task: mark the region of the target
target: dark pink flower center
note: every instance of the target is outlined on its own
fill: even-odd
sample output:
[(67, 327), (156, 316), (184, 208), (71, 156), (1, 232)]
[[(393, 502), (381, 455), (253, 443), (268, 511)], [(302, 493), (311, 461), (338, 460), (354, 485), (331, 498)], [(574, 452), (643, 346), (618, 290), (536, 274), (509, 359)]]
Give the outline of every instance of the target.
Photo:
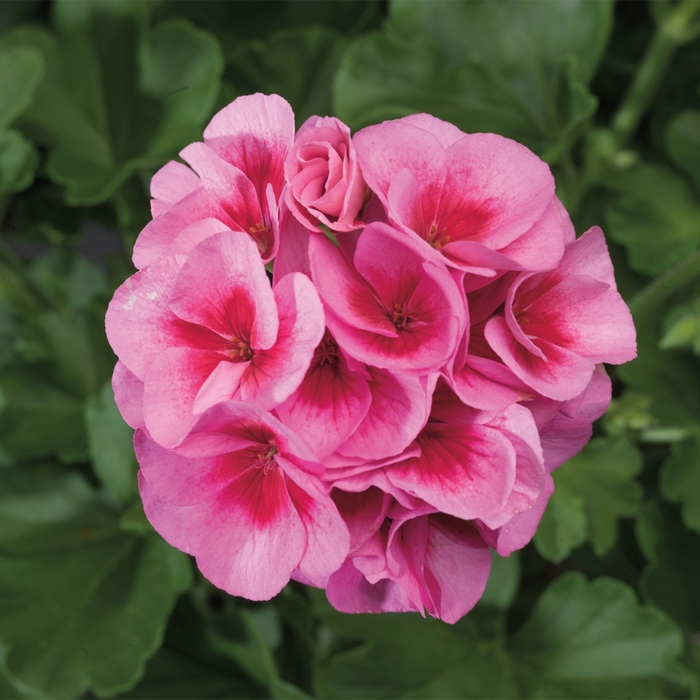
[(278, 454), (278, 450), (276, 446), (272, 445), (269, 445), (268, 450), (258, 453), (257, 458), (257, 462), (255, 465), (255, 469), (263, 469), (263, 473), (267, 474), (277, 468), (277, 463), (275, 459), (275, 455)]
[(230, 360), (237, 363), (240, 362), (247, 362), (252, 360), (255, 351), (251, 348), (249, 343), (234, 337), (231, 340), (227, 349), (227, 354)]
[(322, 366), (326, 364), (335, 365), (339, 362), (339, 351), (338, 346), (334, 339), (326, 329), (326, 331), (321, 342), (314, 351), (314, 364)]
[(450, 236), (446, 234), (446, 228), (443, 227), (438, 233), (437, 227), (434, 223), (430, 228), (426, 237), (426, 241), (434, 248), (438, 250), (450, 241)]
[(404, 304), (395, 303), (393, 312), (389, 314), (389, 318), (398, 330), (407, 330), (415, 319), (411, 317), (409, 313), (406, 309), (406, 305)]
[(269, 244), (268, 237), (270, 227), (259, 222), (249, 227), (249, 232), (252, 238), (256, 243), (261, 253), (265, 253)]

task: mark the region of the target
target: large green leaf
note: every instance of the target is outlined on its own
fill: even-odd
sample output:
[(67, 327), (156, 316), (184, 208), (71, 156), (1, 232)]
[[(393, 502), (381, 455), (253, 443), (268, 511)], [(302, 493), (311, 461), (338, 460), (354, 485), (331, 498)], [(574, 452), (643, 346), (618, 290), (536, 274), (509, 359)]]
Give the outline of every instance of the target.
[(178, 593), (188, 587), (191, 577), (188, 559), (159, 538), (143, 538), (119, 529), (117, 514), (86, 483), (80, 475), (54, 465), (40, 465), (0, 471), (0, 637), (6, 669), (15, 681), (35, 693), (50, 697), (77, 697), (90, 689), (102, 696), (132, 687), (142, 673), (145, 662), (160, 646), (165, 624)]
[(667, 270), (696, 250), (700, 241), (700, 202), (684, 179), (670, 169), (642, 164), (627, 170), (606, 175), (602, 182), (611, 194), (604, 211), (606, 233), (613, 239), (627, 248), (630, 266), (635, 270), (655, 276)]
[(24, 190), (32, 184), (39, 161), (39, 155), (36, 147), (16, 130), (11, 129), (0, 134), (0, 196), (7, 194)]
[(320, 617), (332, 635), (331, 655), (321, 666), (317, 677), (320, 697), (348, 698), (433, 697), (448, 698), (605, 698), (628, 697), (642, 698), (664, 694), (668, 683), (682, 685), (688, 680), (685, 671), (676, 661), (684, 645), (678, 628), (657, 609), (639, 606), (632, 588), (608, 578), (589, 583), (582, 575), (571, 573), (558, 578), (541, 596), (529, 618), (511, 639), (506, 638), (503, 624), (486, 627), (480, 624), (484, 613), (482, 604), (453, 627), (412, 614), (357, 615), (349, 616), (337, 613), (319, 601)]
[(659, 474), (660, 487), (663, 497), (670, 501), (680, 503), (683, 520), (686, 526), (700, 533), (700, 435), (697, 431), (692, 433), (684, 440), (673, 445), (671, 454), (664, 463)]
[(4, 41), (9, 46), (29, 46), (41, 52), (47, 65), (47, 74), (37, 89), (35, 102), (23, 117), (22, 124), (38, 140), (51, 147), (46, 170), (54, 181), (67, 187), (67, 201), (72, 204), (94, 204), (105, 200), (136, 168), (158, 166), (189, 142), (201, 138), (201, 131), (214, 106), (223, 67), (221, 52), (215, 38), (183, 21), (174, 20), (164, 23), (152, 30), (147, 27), (147, 3), (124, 0), (93, 2), (86, 0), (60, 0), (54, 5), (55, 35), (38, 28), (21, 28), (11, 33)]
[(331, 83), (339, 64), (346, 42), (338, 32), (317, 26), (277, 31), (264, 41), (237, 42), (227, 50), (227, 76), (231, 79), (236, 90), (241, 93), (258, 92), (280, 94), (292, 104), (298, 127), (311, 115), (325, 116), (331, 113)]
[(134, 688), (127, 692), (120, 694), (119, 698), (158, 700), (188, 700), (192, 698), (203, 699), (257, 697), (249, 684), (234, 676), (222, 673), (200, 664), (185, 655), (164, 647), (148, 662), (144, 676)]
[(534, 538), (536, 548), (543, 557), (556, 563), (567, 557), (573, 549), (589, 539), (597, 556), (602, 556), (614, 546), (617, 540), (618, 518), (637, 515), (643, 496), (642, 487), (634, 478), (642, 466), (642, 458), (635, 446), (622, 438), (595, 438), (582, 451), (554, 472), (555, 489)]
[(514, 674), (526, 697), (567, 697), (572, 698), (615, 697), (654, 697), (667, 694), (662, 690), (666, 682), (684, 684), (687, 680), (686, 672), (676, 661), (683, 648), (682, 636), (676, 626), (655, 608), (639, 606), (634, 591), (628, 586), (612, 579), (602, 578), (589, 583), (582, 574), (572, 572), (559, 577), (539, 599), (531, 616), (507, 645), (514, 658)]
[(509, 136), (554, 159), (575, 127), (592, 114), (597, 103), (584, 86), (593, 76), (607, 41), (611, 24), (611, 2), (592, 3), (578, 0), (550, 3), (487, 1), (393, 0), (384, 30), (366, 35), (352, 44), (335, 79), (334, 92), (335, 111), (354, 128), (423, 111), (454, 123), (466, 132), (489, 131)]
[(674, 162), (692, 177), (697, 189), (700, 190), (700, 110), (686, 110), (677, 115), (668, 125), (665, 135), (667, 151)]
[(92, 464), (96, 474), (119, 504), (129, 504), (138, 494), (136, 475), (138, 468), (133, 447), (133, 430), (124, 421), (115, 403), (111, 385), (108, 381), (103, 387), (98, 396), (89, 398), (85, 407), (85, 421)]
[(64, 462), (82, 461), (88, 458), (87, 440), (82, 418), (83, 412), (83, 398), (69, 392), (31, 366), (14, 363), (5, 367), (0, 383), (5, 402), (5, 409), (0, 415), (0, 446), (15, 459), (20, 460), (40, 458), (56, 455)]
[(650, 563), (643, 573), (641, 586), (647, 597), (656, 605), (668, 614), (689, 633), (700, 631), (700, 599), (697, 594), (700, 589), (700, 536), (687, 530), (684, 526), (675, 509), (658, 501), (650, 501), (645, 506), (636, 526), (638, 543)]
[(0, 132), (8, 128), (30, 105), (33, 99), (35, 89), (42, 79), (44, 72), (44, 63), (41, 54), (35, 48), (21, 46), (0, 48)]

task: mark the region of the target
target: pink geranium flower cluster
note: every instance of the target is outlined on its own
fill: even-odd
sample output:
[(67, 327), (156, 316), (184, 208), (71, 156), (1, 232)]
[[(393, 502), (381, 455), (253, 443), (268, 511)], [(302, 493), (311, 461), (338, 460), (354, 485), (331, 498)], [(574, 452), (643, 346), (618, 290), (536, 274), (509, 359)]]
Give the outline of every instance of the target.
[(419, 610), (453, 623), (473, 607), (485, 588), (491, 562), (490, 547), (505, 556), (529, 542), (554, 487), (550, 472), (583, 447), (610, 399), (610, 383), (600, 363), (622, 363), (635, 357), (635, 335), (630, 313), (617, 291), (602, 231), (595, 226), (577, 239), (546, 164), (520, 144), (495, 134), (468, 134), (425, 113), (368, 127), (354, 135), (336, 118), (311, 117), (295, 134), (293, 111), (283, 98), (258, 94), (239, 98), (212, 118), (203, 139), (180, 152), (185, 163), (169, 162), (152, 178), (152, 218), (135, 243), (134, 262), (139, 270), (117, 290), (107, 315), (107, 334), (119, 359), (113, 381), (116, 401), (135, 434), (141, 492), (147, 517), (169, 543), (195, 556), (204, 575), (227, 592), (260, 601), (277, 594), (291, 578), (326, 589), (330, 603), (343, 612)]

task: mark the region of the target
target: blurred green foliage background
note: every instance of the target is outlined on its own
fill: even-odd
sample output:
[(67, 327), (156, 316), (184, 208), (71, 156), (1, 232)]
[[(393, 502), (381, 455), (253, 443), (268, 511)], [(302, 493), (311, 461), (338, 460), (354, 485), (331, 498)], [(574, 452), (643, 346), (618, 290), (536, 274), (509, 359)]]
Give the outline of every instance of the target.
[[(5, 0), (0, 3), (0, 633), (0, 698), (122, 697), (127, 698), (595, 698), (700, 698), (700, 0), (637, 2), (602, 0), (372, 0), (211, 2), (207, 0)], [(588, 447), (554, 474), (556, 489), (533, 543), (507, 559), (495, 558), (487, 593), (474, 611), (454, 626), (414, 615), (346, 616), (331, 610), (322, 593), (292, 583), (275, 599), (262, 605), (226, 596), (203, 579), (187, 556), (166, 545), (147, 523), (138, 499), (131, 434), (115, 407), (109, 380), (115, 359), (104, 337), (103, 315), (114, 288), (133, 272), (129, 251), (148, 218), (148, 183), (154, 171), (200, 134), (213, 113), (239, 95), (257, 91), (282, 94), (295, 109), (298, 127), (310, 114), (336, 115), (355, 128), (425, 110), (468, 131), (493, 131), (523, 142), (548, 162), (579, 233), (597, 223), (606, 231), (621, 292), (633, 309), (639, 335), (639, 359), (612, 372), (615, 398)]]

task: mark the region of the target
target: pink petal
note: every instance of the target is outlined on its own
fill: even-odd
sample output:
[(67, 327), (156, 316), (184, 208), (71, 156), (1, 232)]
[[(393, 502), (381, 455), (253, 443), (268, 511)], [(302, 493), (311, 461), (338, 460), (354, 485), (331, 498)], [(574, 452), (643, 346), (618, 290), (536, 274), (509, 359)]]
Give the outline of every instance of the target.
[(187, 540), (187, 523), (192, 507), (184, 506), (175, 506), (161, 499), (153, 490), (143, 475), (142, 471), (138, 472), (138, 483), (145, 514), (153, 527), (170, 545), (188, 554), (194, 554)]
[(334, 451), (358, 426), (368, 411), (372, 398), (366, 376), (362, 373), (351, 371), (340, 353), (334, 363), (314, 360), (297, 391), (286, 401), (276, 408), (277, 413), (283, 422), (304, 436), (319, 457), (323, 459)]
[(603, 361), (618, 364), (631, 360), (636, 356), (635, 331), (630, 311), (618, 292), (610, 288), (604, 283), (585, 276), (566, 277), (521, 311), (527, 319), (527, 334), (541, 338), (589, 359), (596, 363)]
[(204, 132), (205, 143), (222, 158), (244, 172), (254, 185), (261, 202), (268, 184), (272, 184), (276, 197), (280, 195), (284, 182), (284, 162), (294, 139), (294, 114), (288, 102), (278, 95), (265, 95), (258, 93), (237, 98), (214, 116)]
[(474, 607), (484, 592), (491, 568), (491, 555), (489, 549), (472, 524), (441, 514), (427, 516), (429, 525), (427, 544), (425, 552), (425, 580), (436, 608), (436, 616), (448, 623), (453, 624)]
[(130, 427), (137, 429), (145, 426), (143, 414), (143, 402), (144, 384), (119, 360), (115, 367), (112, 377), (112, 384), (115, 401), (124, 420)]
[(245, 449), (259, 445), (268, 445), (274, 442), (280, 455), (305, 471), (318, 474), (324, 471), (316, 456), (307, 444), (293, 431), (268, 412), (253, 405), (234, 401), (230, 401), (215, 405), (199, 418), (197, 423), (187, 437), (177, 448), (179, 454), (195, 457), (218, 455)]
[(454, 425), (430, 423), (416, 439), (421, 448), (421, 456), (384, 468), (391, 483), (412, 495), (422, 499), (441, 511), (468, 520), (487, 515), (503, 508), (515, 480), (515, 451), (510, 443), (499, 431), (479, 425)]
[(496, 134), (468, 134), (447, 149), (447, 176), (440, 206), (441, 211), (439, 228), (445, 227), (452, 240), (469, 240), (483, 243), (494, 250), (502, 248), (527, 232), (541, 217), (554, 195), (554, 180), (547, 165), (524, 146)]
[(325, 327), (323, 308), (317, 292), (311, 281), (302, 273), (292, 273), (281, 280), (274, 288), (273, 293), (279, 316), (279, 325), (276, 340), (273, 346), (256, 352), (241, 382), (241, 399), (268, 409), (275, 407), (285, 400), (299, 387), (310, 364), (315, 350), (323, 335)]
[(183, 164), (176, 161), (169, 161), (154, 174), (151, 180), (150, 189), (152, 198), (151, 205), (152, 216), (155, 217), (163, 213), (200, 186), (199, 178), (192, 170)]
[(417, 607), (411, 601), (404, 591), (394, 582), (388, 579), (381, 580), (374, 584), (369, 583), (363, 574), (353, 564), (349, 558), (329, 579), (326, 592), (330, 604), (339, 611), (348, 613), (393, 612), (418, 611)]
[(248, 343), (254, 350), (270, 348), (275, 342), (278, 331), (278, 316), (273, 294), (262, 262), (252, 241), (241, 233), (231, 232), (211, 236), (198, 244), (189, 255), (179, 274), (170, 298), (170, 308), (182, 319), (210, 329), (227, 340), (233, 338)]
[(194, 402), (203, 384), (220, 362), (221, 358), (218, 354), (205, 350), (187, 347), (172, 347), (160, 353), (151, 364), (145, 378), (144, 397), (144, 416), (146, 425), (150, 433), (156, 441), (166, 447), (172, 448), (179, 443), (198, 419), (193, 410)]
[(206, 218), (201, 220), (196, 221), (183, 229), (163, 252), (161, 256), (165, 257), (177, 255), (187, 255), (198, 243), (207, 238), (218, 233), (226, 232), (231, 230), (227, 225), (215, 218)]
[(528, 231), (500, 250), (502, 255), (518, 263), (520, 269), (531, 271), (551, 270), (557, 267), (563, 257), (565, 244), (568, 240), (568, 230), (562, 222), (562, 206), (558, 199), (554, 197), (542, 216)]
[(241, 379), (250, 366), (250, 362), (235, 362), (225, 359), (218, 364), (201, 386), (195, 397), (192, 408), (193, 413), (200, 414), (219, 402), (230, 400), (239, 393)]
[(500, 556), (507, 556), (514, 551), (523, 547), (530, 542), (540, 521), (548, 501), (554, 490), (554, 484), (552, 478), (548, 473), (545, 486), (532, 508), (515, 516), (507, 523), (496, 531), (492, 531), (477, 521), (475, 522), (486, 542), (497, 551)]
[(221, 339), (206, 329), (184, 321), (173, 314), (168, 304), (174, 283), (182, 265), (183, 258), (164, 258), (131, 276), (116, 291), (106, 314), (106, 330), (109, 341), (118, 356), (135, 375), (143, 380), (153, 360), (163, 351), (174, 346), (191, 346), (217, 351), (221, 349)]
[[(393, 178), (405, 168), (409, 170), (419, 184), (421, 196), (420, 202), (415, 205), (421, 207), (423, 219), (428, 226), (434, 220), (442, 192), (446, 174), (446, 159), (445, 150), (436, 136), (423, 129), (400, 120), (396, 120), (365, 128), (355, 134), (353, 140), (363, 176), (372, 191), (376, 193), (386, 207), (388, 203), (388, 194)], [(397, 223), (408, 225), (408, 221), (397, 221)], [(416, 231), (422, 238), (424, 231)], [(390, 210), (390, 218), (394, 214)]]
[(263, 205), (267, 200), (267, 193), (265, 189), (257, 192), (249, 177), (242, 171), (223, 160), (204, 143), (193, 143), (181, 151), (181, 155), (197, 172), (215, 207), (220, 213), (217, 218), (230, 219), (232, 229), (242, 231), (255, 241), (260, 254), (265, 261), (270, 260), (274, 254), (275, 243), (273, 226), (269, 215), (263, 211)]
[(428, 404), (426, 390), (423, 384), (418, 378), (407, 375), (395, 375), (388, 371), (367, 367), (370, 377), (369, 389), (371, 393), (371, 403), (365, 416), (355, 431), (338, 448), (339, 452), (344, 455), (377, 460), (401, 453), (413, 441), (425, 424), (428, 413)]
[(438, 139), (443, 147), (447, 148), (463, 137), (466, 134), (452, 124), (425, 113), (418, 113), (401, 118), (400, 122), (415, 126), (429, 132)]
[(207, 579), (230, 594), (242, 596), (252, 600), (266, 600), (277, 594), (289, 581), (292, 573), (302, 559), (307, 543), (305, 528), (287, 489), (284, 473), (278, 467), (266, 474), (263, 469), (251, 467), (215, 494), (212, 498), (193, 509), (188, 520), (188, 542), (196, 555), (199, 568)]
[(274, 263), (274, 284), (291, 272), (300, 272), (311, 277), (311, 273), (308, 253), (309, 241), (309, 230), (296, 220), (288, 211), (282, 218), (280, 225), (279, 246)]
[(203, 187), (200, 186), (152, 220), (141, 232), (135, 242), (132, 259), (136, 268), (140, 269), (155, 262), (173, 242), (182, 231), (195, 222), (209, 218), (223, 218), (226, 225), (234, 225), (229, 217), (220, 212), (209, 194)]
[(525, 383), (544, 396), (558, 400), (567, 400), (579, 394), (587, 385), (595, 368), (595, 364), (589, 360), (563, 348), (554, 345), (544, 340), (537, 339), (537, 348), (545, 356), (546, 360), (531, 353), (516, 340), (502, 317), (494, 317), (486, 324), (485, 335), (489, 344), (513, 373)]
[(603, 232), (597, 225), (585, 232), (581, 237), (567, 245), (565, 254), (556, 273), (560, 278), (573, 275), (586, 275), (607, 284), (613, 289), (617, 289), (614, 276), (614, 271)]
[(336, 506), (319, 480), (282, 458), (278, 458), (278, 462), (284, 471), (287, 481), (287, 488), (304, 525), (307, 535), (307, 545), (303, 556), (298, 566), (299, 573), (308, 581), (317, 581), (322, 584), (326, 583), (328, 577), (341, 566), (349, 552), (350, 540), (349, 531)]

